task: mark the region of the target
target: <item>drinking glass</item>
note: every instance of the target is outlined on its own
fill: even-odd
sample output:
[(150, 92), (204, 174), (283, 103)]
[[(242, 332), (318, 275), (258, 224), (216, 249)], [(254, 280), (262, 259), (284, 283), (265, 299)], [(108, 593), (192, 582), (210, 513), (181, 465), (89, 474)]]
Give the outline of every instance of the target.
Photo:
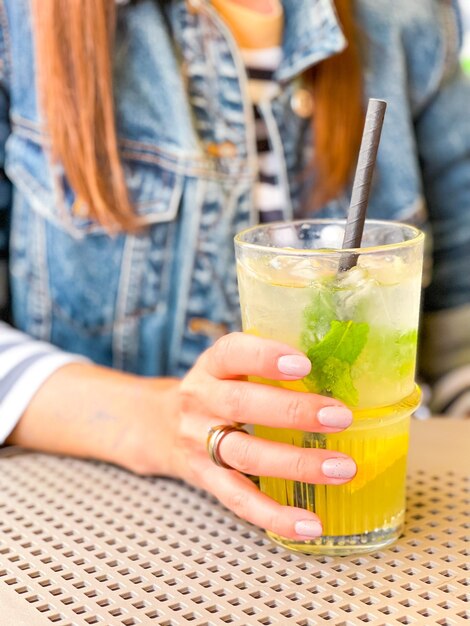
[(353, 424), (344, 432), (328, 434), (255, 426), (255, 436), (302, 447), (330, 449), (351, 455), (359, 468), (354, 479), (343, 485), (316, 485), (269, 477), (260, 477), (260, 489), (281, 504), (305, 508), (316, 513), (323, 523), (323, 537), (309, 541), (300, 541), (269, 534), (273, 539), (284, 546), (307, 553), (343, 555), (379, 549), (395, 541), (401, 532), (404, 520), (406, 464), (410, 416), (419, 404), (420, 392), (415, 383), (415, 369), (420, 302), (424, 235), (417, 228), (400, 223), (366, 220), (361, 249), (341, 250), (345, 222), (320, 219), (261, 225), (246, 230), (236, 236), (237, 269), (244, 332), (286, 343), (304, 352), (312, 363), (311, 373), (300, 381), (288, 382), (252, 379), (260, 382), (300, 392), (321, 394), (339, 399), (354, 412)]

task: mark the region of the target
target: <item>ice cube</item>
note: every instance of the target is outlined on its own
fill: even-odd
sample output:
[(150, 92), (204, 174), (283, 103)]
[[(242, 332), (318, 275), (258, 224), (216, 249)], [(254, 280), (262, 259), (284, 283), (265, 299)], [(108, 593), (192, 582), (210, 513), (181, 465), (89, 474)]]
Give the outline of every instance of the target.
[(272, 236), (275, 247), (298, 248), (298, 240), (296, 232), (293, 227), (285, 227), (273, 230)]
[(356, 266), (347, 272), (338, 279), (337, 285), (339, 289), (336, 293), (338, 313), (343, 320), (350, 319), (359, 322), (365, 322), (378, 327), (385, 326), (397, 329), (405, 329), (412, 328), (416, 325), (417, 309), (416, 286), (409, 280), (389, 283), (383, 282), (383, 276), (378, 269), (370, 271), (364, 267)]
[(283, 255), (277, 255), (270, 260), (269, 266), (272, 282), (282, 285), (297, 287), (307, 287), (324, 276), (335, 271), (334, 260), (330, 261), (306, 256), (302, 258)]
[(417, 271), (417, 268), (404, 261), (401, 257), (394, 255), (364, 255), (359, 258), (358, 265), (366, 270), (370, 276), (374, 278), (382, 285), (393, 285), (398, 284), (406, 280), (409, 276)]
[(290, 285), (299, 287), (308, 285), (316, 277), (309, 258), (304, 258), (300, 259), (293, 257), (279, 255), (273, 258), (268, 265), (273, 269), (272, 276), (273, 281), (279, 284)]
[(341, 249), (344, 237), (344, 228), (338, 225), (331, 224), (324, 227), (321, 232), (320, 239), (320, 247), (332, 249)]
[(338, 285), (340, 289), (351, 289), (359, 287), (365, 283), (369, 279), (369, 275), (368, 271), (364, 268), (359, 266), (353, 266), (349, 271), (338, 274)]
[(367, 272), (363, 269), (358, 267), (354, 267), (338, 280), (339, 289), (337, 293), (338, 305), (338, 310), (342, 318), (346, 320), (365, 321), (371, 323), (379, 321), (386, 322), (389, 316), (387, 311), (383, 304), (383, 298), (377, 281), (369, 276)]

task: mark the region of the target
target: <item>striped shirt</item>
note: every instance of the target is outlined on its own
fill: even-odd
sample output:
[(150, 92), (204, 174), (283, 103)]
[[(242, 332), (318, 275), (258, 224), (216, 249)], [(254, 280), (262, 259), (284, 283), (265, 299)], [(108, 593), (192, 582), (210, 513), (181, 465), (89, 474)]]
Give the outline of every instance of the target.
[(266, 117), (262, 103), (272, 98), (278, 92), (278, 85), (274, 78), (274, 74), (279, 64), (281, 57), (281, 47), (273, 47), (265, 49), (253, 50), (242, 49), (241, 54), (245, 63), (248, 79), (248, 88), (253, 107), (256, 132), (256, 142), (258, 158), (258, 170), (254, 190), (254, 203), (261, 223), (283, 220), (286, 200), (285, 191), (281, 182), (280, 171), (281, 160), (274, 150), (272, 132), (270, 132), (270, 119)]
[[(280, 63), (282, 55), (281, 44), (284, 18), (281, 0), (260, 0), (248, 3), (231, 0), (212, 0), (212, 4), (233, 33), (246, 69), (248, 84), (248, 95), (253, 107), (258, 161), (257, 179), (254, 188), (254, 204), (261, 222), (267, 222), (283, 220), (286, 201), (286, 190), (282, 182), (280, 169), (282, 160), (277, 152), (282, 149), (276, 126), (268, 104), (279, 92), (279, 86), (275, 78), (275, 73)], [(273, 146), (277, 138), (276, 151)]]
[(0, 321), (0, 444), (3, 443), (15, 426), (32, 399), (44, 382), (58, 369), (68, 363), (86, 361), (83, 357), (63, 352), (48, 343), (33, 340), (27, 335), (14, 329), (5, 323)]

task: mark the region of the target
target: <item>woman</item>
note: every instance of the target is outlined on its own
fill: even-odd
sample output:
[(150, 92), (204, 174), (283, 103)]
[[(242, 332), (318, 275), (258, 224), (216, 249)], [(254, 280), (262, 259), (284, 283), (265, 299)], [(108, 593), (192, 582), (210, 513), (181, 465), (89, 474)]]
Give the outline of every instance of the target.
[[(468, 326), (470, 273), (456, 270), (469, 260), (470, 128), (464, 110), (470, 90), (457, 69), (456, 10), (439, 0), (394, 3), (359, 1), (337, 1), (338, 15), (330, 0), (303, 1), (191, 0), (115, 2), (111, 0), (39, 0), (31, 9), (28, 0), (4, 0), (0, 5), (2, 155), (7, 176), (1, 181), (1, 205), (10, 236), (9, 255), (13, 324), (25, 334), (3, 327), (1, 338), (1, 425), (6, 442), (115, 462), (138, 472), (176, 476), (209, 490), (242, 517), (280, 535), (295, 538), (318, 537), (322, 520), (302, 509), (281, 506), (259, 493), (244, 473), (280, 476), (303, 481), (339, 484), (352, 479), (356, 470), (353, 459), (332, 451), (306, 450), (260, 440), (233, 429), (218, 443), (215, 460), (230, 467), (218, 467), (207, 455), (206, 440), (209, 427), (242, 422), (335, 433), (351, 424), (351, 413), (339, 400), (246, 383), (246, 375), (282, 380), (302, 378), (310, 369), (308, 358), (288, 346), (233, 332), (239, 325), (232, 241), (233, 234), (257, 219), (290, 218), (314, 207), (320, 216), (343, 216), (361, 128), (363, 95), (374, 95), (390, 100), (369, 216), (433, 224), (435, 244), (435, 275), (427, 293), (432, 342), (434, 326), (462, 320)], [(468, 358), (468, 332), (466, 348), (448, 354), (441, 345), (438, 367), (429, 359), (430, 374), (436, 377), (460, 364)]]

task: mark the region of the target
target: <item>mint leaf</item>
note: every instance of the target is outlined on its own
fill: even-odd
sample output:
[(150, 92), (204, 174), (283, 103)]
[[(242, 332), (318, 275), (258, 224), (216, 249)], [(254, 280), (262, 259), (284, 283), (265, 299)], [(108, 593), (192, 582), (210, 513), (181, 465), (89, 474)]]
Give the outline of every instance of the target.
[(417, 330), (412, 330), (405, 333), (396, 338), (394, 344), (394, 351), (393, 360), (400, 377), (402, 378), (413, 374), (415, 366), (417, 339)]
[(312, 372), (306, 377), (305, 381), (310, 390), (319, 393), (333, 396), (353, 406), (358, 404), (358, 395), (353, 383), (351, 373), (351, 367), (357, 359), (366, 344), (369, 331), (369, 326), (365, 323), (358, 323), (351, 321), (341, 321), (333, 320), (330, 325), (330, 329), (323, 338), (307, 351), (307, 355), (312, 364)]
[(305, 352), (320, 340), (330, 329), (331, 322), (337, 317), (336, 310), (336, 306), (333, 289), (322, 286), (316, 290), (310, 305), (304, 309), (304, 318), (305, 322), (300, 340)]
[(359, 323), (351, 321), (342, 321), (332, 320), (329, 331), (318, 344), (311, 349), (317, 359), (325, 359), (329, 356), (333, 356), (352, 365), (360, 354), (366, 343), (369, 327), (367, 323)]
[(355, 406), (358, 404), (358, 393), (353, 383), (349, 364), (330, 355), (325, 361), (322, 368), (322, 382), (324, 386), (322, 393), (331, 395), (343, 401), (348, 405)]
[(359, 359), (354, 366), (355, 377), (366, 378), (371, 376), (372, 370), (377, 384), (381, 381), (388, 385), (394, 381), (398, 382), (413, 378), (416, 358), (417, 333), (415, 329), (403, 332), (385, 327), (371, 327), (367, 338), (367, 360)]

